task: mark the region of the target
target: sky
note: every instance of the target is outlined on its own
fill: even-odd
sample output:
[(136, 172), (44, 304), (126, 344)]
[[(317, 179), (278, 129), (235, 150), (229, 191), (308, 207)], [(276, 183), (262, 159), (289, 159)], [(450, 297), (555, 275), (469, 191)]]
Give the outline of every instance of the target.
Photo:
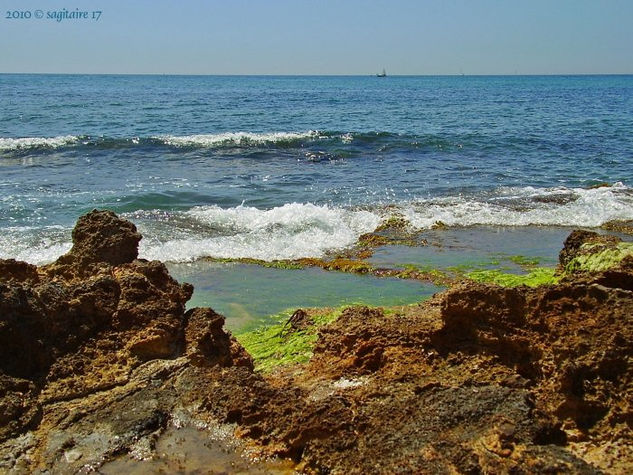
[[(362, 75), (376, 73), (385, 68), (389, 74), (416, 75), (461, 74), (633, 74), (633, 0), (249, 0), (0, 0), (0, 72), (166, 74)], [(87, 12), (88, 18), (63, 18), (64, 9), (69, 12)]]

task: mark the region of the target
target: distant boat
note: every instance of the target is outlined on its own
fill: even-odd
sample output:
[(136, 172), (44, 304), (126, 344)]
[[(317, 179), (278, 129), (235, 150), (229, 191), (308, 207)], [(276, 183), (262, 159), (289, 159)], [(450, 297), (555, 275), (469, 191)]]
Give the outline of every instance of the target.
[(382, 72), (375, 75), (378, 77), (385, 77), (387, 76), (386, 72), (387, 71), (383, 68)]

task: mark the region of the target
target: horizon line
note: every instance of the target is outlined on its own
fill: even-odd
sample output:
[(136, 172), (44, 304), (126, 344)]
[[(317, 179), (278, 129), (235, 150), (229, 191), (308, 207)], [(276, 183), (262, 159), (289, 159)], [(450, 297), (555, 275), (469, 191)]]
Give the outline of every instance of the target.
[[(377, 73), (353, 74), (282, 74), (260, 73), (238, 73), (234, 74), (228, 73), (148, 73), (94, 72), (0, 72), (3, 75), (63, 75), (102, 76), (165, 76), (220, 77), (377, 77)], [(593, 73), (474, 73), (470, 74), (464, 73), (412, 74), (389, 74), (385, 77), (493, 77), (542, 76), (625, 76), (633, 75), (633, 72), (597, 72)]]

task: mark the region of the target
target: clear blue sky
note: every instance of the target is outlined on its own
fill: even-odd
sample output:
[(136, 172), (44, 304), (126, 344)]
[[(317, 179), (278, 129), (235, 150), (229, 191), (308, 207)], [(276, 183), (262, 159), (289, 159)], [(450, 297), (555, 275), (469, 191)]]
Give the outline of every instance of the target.
[[(633, 0), (265, 0), (125, 0), (0, 0), (0, 72), (128, 73), (221, 74), (372, 74), (385, 67), (390, 74), (517, 74), (633, 73)], [(60, 22), (46, 18), (48, 11), (63, 10), (103, 11), (100, 20), (64, 20)], [(6, 19), (8, 12), (31, 11), (31, 19)], [(45, 18), (34, 19), (35, 10), (42, 10)]]

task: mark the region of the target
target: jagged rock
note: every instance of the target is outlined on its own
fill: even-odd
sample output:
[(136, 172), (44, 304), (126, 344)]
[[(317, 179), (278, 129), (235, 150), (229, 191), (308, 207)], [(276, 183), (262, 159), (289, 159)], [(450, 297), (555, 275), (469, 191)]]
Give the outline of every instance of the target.
[[(36, 426), (56, 402), (88, 397), (95, 393), (127, 384), (133, 371), (146, 361), (158, 359), (173, 359), (182, 355), (187, 344), (185, 334), (192, 334), (191, 329), (186, 330), (185, 302), (191, 297), (193, 289), (189, 284), (180, 284), (170, 277), (165, 264), (137, 259), (138, 243), (141, 237), (133, 224), (108, 211), (94, 211), (80, 218), (73, 232), (73, 248), (53, 264), (39, 268), (29, 264), (12, 260), (0, 260), (0, 441)], [(233, 364), (233, 354), (239, 363), (248, 365), (249, 360), (237, 342), (222, 329), (223, 317), (219, 317), (219, 325), (213, 324), (213, 338), (204, 341), (204, 351), (197, 355), (198, 364), (227, 366)], [(198, 326), (207, 315), (206, 310), (191, 310), (192, 315), (200, 315)]]
[(93, 210), (93, 211), (79, 218), (72, 234), (73, 246), (67, 255), (83, 263), (96, 262), (103, 262), (114, 266), (131, 262), (138, 257), (138, 243), (142, 239), (133, 223), (119, 218), (114, 212)]
[[(165, 432), (182, 426), (185, 413), (195, 427), (219, 427), (249, 441), (249, 450), (257, 456), (288, 456), (303, 472), (366, 473), (601, 473), (629, 473), (633, 467), (633, 266), (628, 256), (604, 271), (573, 273), (557, 286), (507, 288), (470, 282), (460, 284), (419, 305), (389, 312), (365, 307), (350, 307), (335, 321), (320, 329), (311, 361), (265, 376), (253, 371), (252, 359), (232, 336), (223, 330), (224, 318), (210, 309), (184, 309), (193, 289), (172, 279), (163, 264), (136, 259), (137, 232), (132, 225), (122, 225), (121, 236), (113, 230), (119, 219), (109, 213), (94, 212), (82, 218), (71, 253), (40, 269), (13, 261), (0, 261), (0, 368), (0, 471), (70, 473), (99, 469), (105, 461), (157, 457), (155, 446)], [(566, 242), (560, 261), (564, 266), (593, 249), (609, 249), (615, 241), (575, 231)], [(181, 470), (194, 472), (198, 468), (172, 454)], [(216, 433), (201, 442), (200, 446), (217, 443)], [(111, 243), (91, 250), (92, 243), (100, 239)], [(114, 243), (119, 243), (127, 250), (119, 254)], [(299, 321), (312, 321), (308, 310)], [(98, 235), (100, 223), (110, 230)]]
[(31, 264), (11, 259), (4, 260), (0, 259), (0, 282), (28, 283), (29, 284), (37, 283), (40, 280), (37, 272), (37, 267)]
[(215, 365), (228, 366), (244, 366), (252, 370), (254, 365), (252, 359), (235, 339), (223, 330), (224, 317), (207, 308), (196, 308), (186, 312), (187, 324), (185, 335), (186, 345), (186, 355), (195, 366), (211, 366)]

